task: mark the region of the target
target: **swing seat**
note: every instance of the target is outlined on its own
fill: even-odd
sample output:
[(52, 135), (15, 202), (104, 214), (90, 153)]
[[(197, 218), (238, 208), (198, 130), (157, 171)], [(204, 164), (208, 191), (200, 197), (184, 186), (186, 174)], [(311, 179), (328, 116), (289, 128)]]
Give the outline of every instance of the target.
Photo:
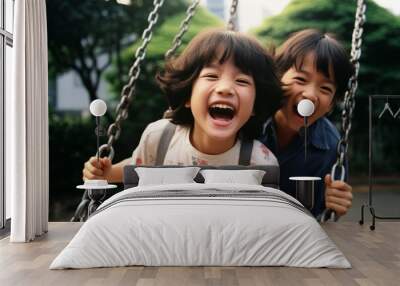
[[(265, 186), (277, 186), (279, 174), (279, 166), (223, 166), (219, 167), (203, 166), (208, 172), (213, 169), (234, 170), (230, 174), (239, 177), (245, 172), (237, 173), (237, 170), (260, 169), (267, 172), (261, 184), (223, 183), (201, 183), (200, 177), (189, 183), (154, 183), (165, 177), (166, 171), (148, 170), (155, 167), (144, 168), (145, 172), (140, 173), (140, 177), (150, 179), (151, 184), (137, 185), (140, 179), (132, 165), (125, 168), (125, 186), (129, 188), (113, 196), (104, 202), (82, 227), (69, 244), (51, 264), (50, 269), (112, 267), (139, 265), (150, 266), (277, 266), (351, 268), (350, 264), (314, 218), (297, 200), (277, 189)], [(176, 173), (174, 169), (169, 169), (168, 174)]]

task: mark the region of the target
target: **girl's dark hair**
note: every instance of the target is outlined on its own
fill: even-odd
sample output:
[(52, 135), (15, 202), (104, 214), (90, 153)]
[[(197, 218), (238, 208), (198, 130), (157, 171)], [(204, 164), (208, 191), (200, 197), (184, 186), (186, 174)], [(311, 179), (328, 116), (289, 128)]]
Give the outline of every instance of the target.
[[(315, 62), (316, 70), (323, 73), (328, 78), (333, 78), (336, 86), (335, 101), (343, 99), (344, 94), (347, 88), (349, 79), (353, 72), (353, 67), (345, 50), (341, 43), (336, 40), (334, 35), (325, 33), (314, 29), (306, 29), (293, 34), (279, 47), (276, 53), (275, 58), (276, 63), (280, 77), (293, 66), (298, 70), (300, 70), (303, 64), (305, 58), (309, 53), (313, 53), (315, 57)], [(330, 66), (332, 69), (333, 75), (330, 74)]]
[(256, 138), (262, 133), (262, 126), (268, 117), (273, 115), (280, 106), (282, 95), (279, 79), (277, 75), (273, 59), (256, 39), (240, 33), (218, 29), (211, 29), (203, 32), (194, 37), (181, 55), (166, 62), (164, 71), (158, 74), (156, 78), (161, 88), (166, 94), (171, 110), (170, 115), (173, 123), (193, 126), (194, 119), (190, 109), (185, 107), (185, 103), (190, 99), (193, 85), (203, 67), (207, 66), (216, 60), (221, 64), (232, 58), (236, 67), (244, 73), (252, 76), (255, 82), (256, 96), (253, 109), (254, 113), (241, 129), (242, 136), (251, 139)]

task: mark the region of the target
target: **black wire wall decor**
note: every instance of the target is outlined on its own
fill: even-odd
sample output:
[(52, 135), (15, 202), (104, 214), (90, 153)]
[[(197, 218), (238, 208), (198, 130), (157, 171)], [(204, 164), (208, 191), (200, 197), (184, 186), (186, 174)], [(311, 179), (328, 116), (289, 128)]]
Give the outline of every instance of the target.
[(361, 205), (361, 218), (359, 222), (361, 226), (364, 222), (364, 209), (368, 208), (372, 217), (372, 223), (369, 228), (374, 231), (375, 227), (376, 219), (387, 220), (399, 220), (400, 217), (396, 216), (381, 216), (377, 214), (373, 205), (373, 178), (372, 165), (374, 156), (373, 147), (373, 108), (373, 100), (379, 100), (386, 99), (384, 106), (377, 117), (379, 121), (380, 120), (391, 118), (396, 119), (400, 119), (400, 106), (397, 111), (393, 111), (392, 107), (390, 104), (390, 99), (400, 99), (400, 95), (369, 95), (369, 149), (368, 160), (369, 164), (368, 179), (368, 203)]

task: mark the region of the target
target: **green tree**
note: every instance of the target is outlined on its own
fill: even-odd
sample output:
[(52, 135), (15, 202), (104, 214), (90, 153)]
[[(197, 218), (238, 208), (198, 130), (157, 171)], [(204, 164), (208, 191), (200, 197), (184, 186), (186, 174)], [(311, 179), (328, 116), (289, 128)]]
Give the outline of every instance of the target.
[[(400, 48), (400, 19), (371, 0), (367, 0), (367, 19), (364, 28), (361, 63), (355, 113), (353, 119), (350, 152), (352, 160), (350, 165), (355, 172), (366, 171), (368, 156), (368, 103), (367, 96), (371, 94), (395, 94), (400, 92), (400, 59), (397, 55)], [(253, 31), (267, 45), (279, 46), (292, 32), (307, 28), (315, 28), (327, 32), (334, 33), (350, 52), (352, 34), (354, 23), (354, 17), (356, 9), (356, 1), (326, 0), (293, 0), (279, 15), (266, 19), (261, 26)], [(391, 152), (397, 159), (400, 155), (399, 147), (386, 144), (383, 148), (384, 152)], [(335, 120), (339, 123), (339, 119), (336, 113)]]
[[(76, 71), (88, 93), (90, 101), (97, 99), (97, 90), (104, 71), (110, 66), (111, 62), (115, 57), (118, 74), (122, 73), (122, 64), (119, 57), (121, 50), (139, 39), (144, 28), (148, 25), (147, 18), (148, 14), (152, 8), (152, 1), (133, 0), (131, 4), (127, 6), (117, 4), (115, 0), (110, 1), (98, 0), (50, 0), (46, 1), (47, 11), (49, 57), (49, 69), (52, 76), (71, 70)], [(168, 17), (185, 9), (185, 0), (166, 1), (161, 10), (159, 22), (163, 21)]]

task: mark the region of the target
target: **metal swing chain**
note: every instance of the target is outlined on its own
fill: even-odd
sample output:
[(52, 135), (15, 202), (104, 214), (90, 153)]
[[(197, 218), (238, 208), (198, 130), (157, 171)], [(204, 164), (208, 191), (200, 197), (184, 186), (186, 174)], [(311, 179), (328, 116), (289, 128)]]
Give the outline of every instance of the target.
[[(348, 89), (345, 94), (344, 99), (344, 108), (342, 112), (342, 136), (339, 141), (337, 147), (337, 159), (331, 170), (331, 176), (333, 180), (339, 177), (341, 181), (344, 181), (346, 171), (344, 166), (345, 156), (347, 155), (349, 138), (350, 131), (352, 126), (351, 122), (355, 105), (355, 96), (358, 85), (358, 77), (360, 65), (359, 61), (361, 54), (363, 27), (366, 20), (366, 5), (363, 0), (358, 0), (357, 5), (354, 28), (352, 36), (351, 63), (353, 64), (354, 70), (353, 74), (350, 78), (348, 84)], [(335, 212), (329, 209), (325, 209), (320, 218), (321, 223), (331, 219), (337, 222), (338, 218)], [(340, 176), (336, 176), (337, 170), (340, 170)]]
[(237, 5), (238, 7), (238, 0), (232, 0), (231, 6), (230, 9), (230, 15), (227, 27), (228, 30), (235, 30), (236, 27), (235, 26), (234, 20), (236, 19)]
[(178, 33), (174, 38), (172, 47), (166, 52), (165, 57), (167, 59), (173, 56), (178, 48), (180, 47), (182, 43), (182, 39), (184, 35), (187, 31), (189, 27), (191, 21), (194, 15), (195, 15), (196, 9), (200, 1), (201, 0), (194, 0), (193, 2), (188, 8), (186, 12), (186, 17), (182, 22), (180, 25), (180, 29)]
[(114, 155), (113, 143), (119, 138), (121, 131), (121, 124), (128, 116), (128, 109), (135, 91), (135, 86), (140, 74), (140, 66), (145, 57), (147, 47), (152, 38), (154, 25), (157, 23), (160, 9), (164, 3), (164, 0), (153, 0), (153, 8), (148, 17), (148, 27), (143, 32), (142, 37), (142, 45), (136, 50), (135, 57), (135, 61), (129, 71), (129, 81), (123, 88), (121, 94), (121, 99), (116, 109), (117, 116), (116, 117), (115, 122), (110, 125), (107, 132), (108, 138), (108, 142), (100, 147), (98, 152), (101, 157), (102, 152), (109, 151), (108, 157), (112, 162)]
[[(352, 36), (351, 61), (354, 68), (354, 73), (350, 78), (348, 84), (348, 89), (345, 94), (344, 101), (344, 108), (342, 112), (342, 130), (343, 136), (339, 141), (337, 147), (337, 160), (332, 169), (332, 179), (339, 178), (343, 181), (345, 177), (345, 170), (344, 166), (345, 156), (347, 155), (350, 131), (352, 126), (351, 122), (355, 105), (355, 96), (358, 85), (358, 77), (360, 65), (359, 61), (361, 54), (363, 27), (366, 20), (366, 5), (363, 0), (357, 0), (357, 6), (356, 15), (354, 28)], [(336, 171), (339, 166), (341, 174), (338, 178), (336, 175)]]
[[(142, 39), (143, 41), (141, 45), (136, 51), (135, 55), (136, 59), (129, 71), (129, 82), (122, 89), (120, 102), (117, 107), (117, 116), (115, 122), (109, 126), (107, 133), (108, 137), (108, 143), (101, 146), (100, 147), (96, 155), (100, 156), (103, 151), (109, 150), (108, 158), (112, 161), (114, 156), (114, 152), (113, 143), (119, 138), (121, 131), (121, 122), (128, 118), (128, 109), (135, 91), (135, 85), (140, 73), (140, 65), (145, 57), (147, 46), (151, 40), (152, 36), (152, 30), (158, 19), (159, 14), (158, 13), (164, 2), (164, 0), (155, 0), (153, 3), (154, 8), (149, 15), (148, 20), (149, 24), (142, 34)], [(177, 35), (174, 39), (172, 48), (167, 51), (166, 56), (167, 58), (173, 55), (182, 43), (182, 38), (187, 31), (192, 18), (199, 3), (199, 0), (194, 0), (191, 6), (186, 10), (187, 16), (181, 24), (179, 33)], [(71, 221), (85, 221), (86, 216), (85, 209), (89, 201), (87, 189), (83, 196), (81, 203), (79, 204)]]

